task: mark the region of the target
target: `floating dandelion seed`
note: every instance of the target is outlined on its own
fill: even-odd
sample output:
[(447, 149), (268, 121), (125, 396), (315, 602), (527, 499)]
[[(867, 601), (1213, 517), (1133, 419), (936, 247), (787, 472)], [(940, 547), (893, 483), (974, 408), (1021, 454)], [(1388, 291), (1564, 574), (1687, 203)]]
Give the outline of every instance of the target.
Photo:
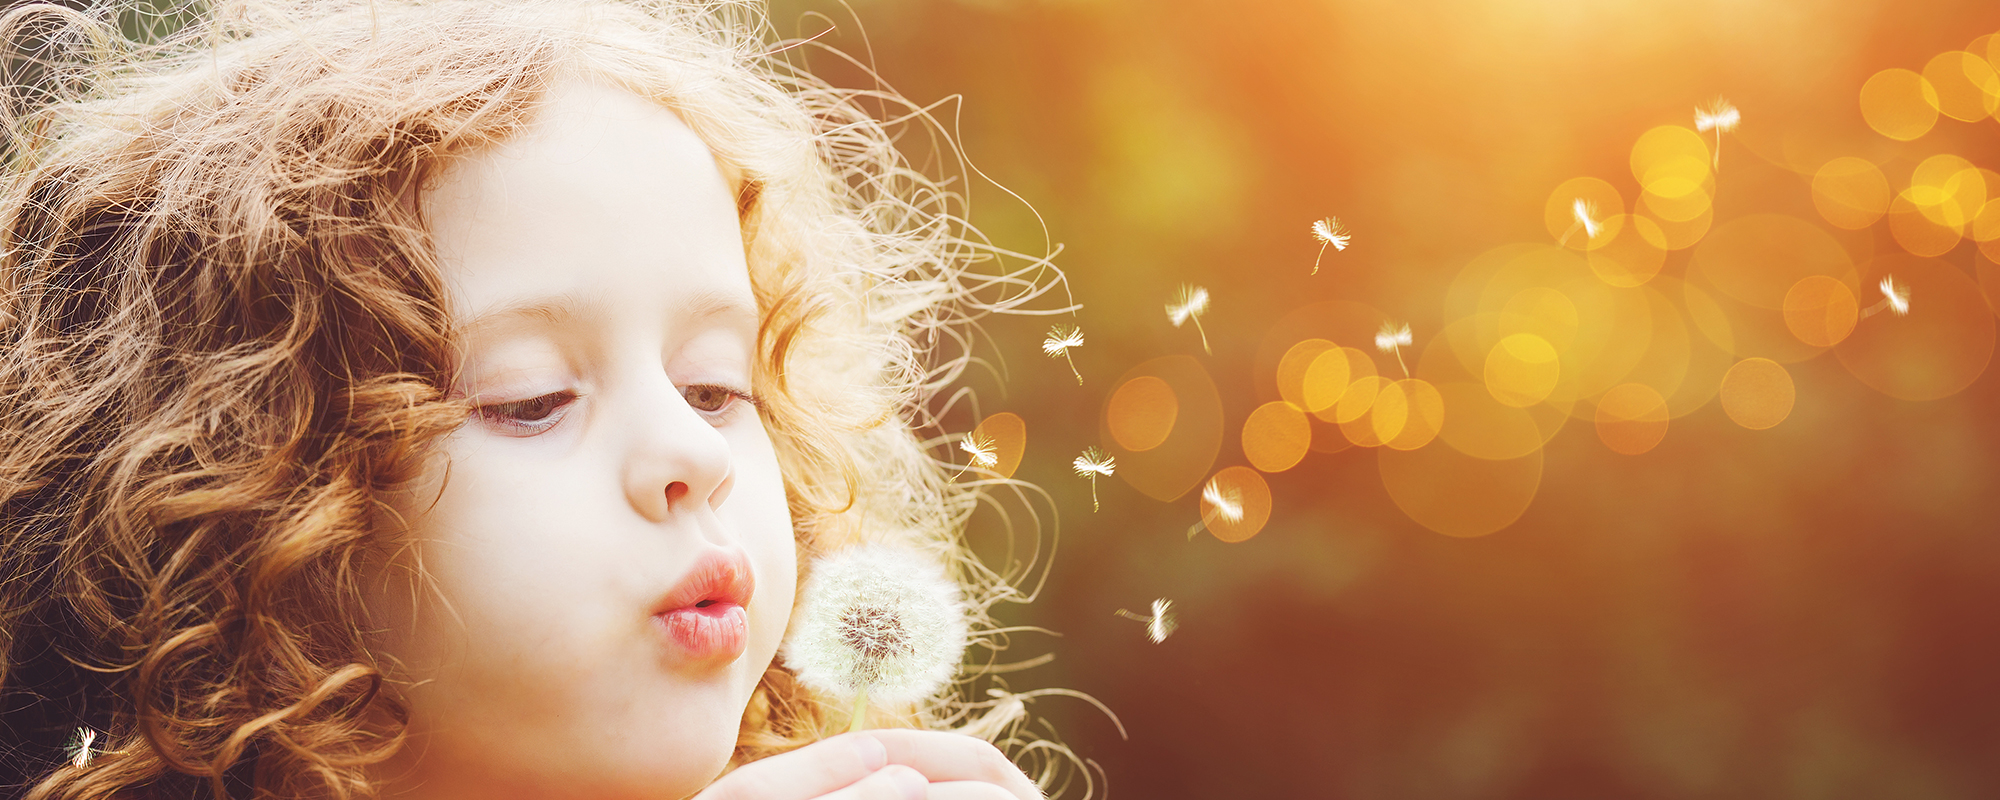
[(1316, 260), (1312, 274), (1316, 274), (1327, 245), (1331, 245), (1336, 251), (1344, 251), (1352, 235), (1344, 230), (1336, 218), (1330, 216), (1312, 223), (1311, 228), (1313, 235), (1323, 243)]
[(959, 448), (971, 456), (968, 464), (953, 476), (953, 481), (971, 467), (990, 468), (998, 464), (997, 446), (990, 437), (974, 434), (968, 434), (959, 441)]
[(1572, 205), (1572, 214), (1574, 221), (1571, 227), (1567, 229), (1559, 240), (1559, 246), (1566, 246), (1567, 239), (1579, 229), (1584, 230), (1587, 239), (1595, 239), (1602, 225), (1596, 218), (1598, 211), (1596, 204), (1583, 198), (1575, 198)]
[(1116, 467), (1114, 458), (1095, 446), (1089, 446), (1073, 462), (1073, 468), (1077, 475), (1089, 479), (1091, 484), (1094, 512), (1100, 509), (1096, 487), (1096, 479), (1099, 475), (1108, 476), (1114, 474)]
[(1910, 307), (1910, 290), (1907, 285), (1895, 282), (1892, 276), (1885, 276), (1879, 285), (1883, 300), (1863, 311), (1861, 317), (1866, 318), (1887, 309), (1899, 316), (1908, 315)]
[(1178, 628), (1178, 623), (1175, 616), (1171, 611), (1172, 603), (1163, 597), (1152, 601), (1152, 615), (1139, 614), (1123, 609), (1117, 610), (1114, 615), (1146, 623), (1148, 639), (1157, 644), (1161, 643)]
[(1413, 345), (1413, 335), (1409, 325), (1405, 324), (1397, 328), (1385, 320), (1375, 338), (1375, 343), (1379, 351), (1394, 353), (1407, 378), (1411, 376), (1400, 352), (1400, 346)]
[(73, 735), (68, 748), (71, 763), (77, 767), (84, 767), (89, 765), (95, 756), (92, 746), (98, 734), (94, 729), (87, 727), (77, 727)]
[(878, 545), (863, 545), (842, 550), (815, 563), (800, 595), (798, 614), (782, 650), (783, 661), (809, 689), (841, 699), (853, 697), (853, 713), (848, 731), (862, 729), (870, 700), (891, 704), (906, 704), (924, 700), (945, 686), (956, 672), (968, 638), (967, 614), (955, 584), (936, 566), (909, 552)]
[(1068, 352), (1072, 348), (1081, 346), (1085, 341), (1080, 327), (1074, 326), (1056, 325), (1051, 327), (1042, 346), (1044, 353), (1052, 358), (1060, 356), (1067, 360), (1079, 385), (1083, 383), (1081, 376)]
[(1207, 290), (1202, 287), (1183, 284), (1177, 292), (1175, 302), (1168, 304), (1166, 310), (1174, 327), (1179, 328), (1184, 323), (1192, 319), (1200, 334), (1205, 353), (1212, 354), (1199, 320), (1208, 307), (1209, 297)]
[(1695, 112), (1696, 127), (1698, 131), (1708, 131), (1712, 129), (1716, 132), (1716, 146), (1714, 154), (1714, 167), (1719, 169), (1719, 158), (1722, 133), (1734, 130), (1740, 122), (1740, 112), (1723, 98), (1717, 98), (1713, 105), (1707, 110), (1697, 108)]
[(1198, 532), (1212, 524), (1215, 518), (1231, 523), (1240, 522), (1244, 517), (1241, 491), (1234, 487), (1224, 487), (1214, 477), (1203, 488), (1202, 499), (1213, 509), (1188, 530), (1188, 537), (1191, 541)]

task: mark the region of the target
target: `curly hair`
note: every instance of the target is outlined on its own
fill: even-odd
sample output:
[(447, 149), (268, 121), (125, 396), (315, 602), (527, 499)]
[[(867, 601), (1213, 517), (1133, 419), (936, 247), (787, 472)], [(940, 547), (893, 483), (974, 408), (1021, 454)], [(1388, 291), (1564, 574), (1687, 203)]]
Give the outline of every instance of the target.
[[(159, 42), (133, 42), (116, 33), (116, 13), (34, 5), (7, 13), (0, 32), (40, 47), (13, 59), (6, 113), (10, 165), (0, 189), (0, 744), (1, 774), (34, 800), (203, 796), (351, 797), (376, 794), (366, 770), (404, 745), (410, 710), (392, 671), (365, 646), (359, 573), (397, 531), (379, 529), (385, 494), (413, 478), (434, 443), (466, 421), (470, 408), (445, 396), (461, 352), (417, 195), (450, 159), (505, 141), (529, 123), (555, 79), (578, 74), (631, 91), (676, 112), (733, 175), (760, 323), (754, 380), (784, 474), (802, 559), (864, 541), (895, 540), (930, 551), (967, 587), (989, 647), (1002, 647), (985, 609), (1026, 595), (971, 556), (960, 537), (980, 487), (947, 480), (936, 457), (937, 399), (970, 362), (967, 322), (984, 313), (1025, 310), (1054, 286), (1045, 257), (1013, 272), (977, 273), (970, 267), (1003, 255), (963, 222), (962, 201), (908, 165), (861, 99), (901, 102), (893, 93), (838, 91), (788, 63), (754, 4), (527, 0), (232, 3)], [(731, 767), (810, 742), (833, 714), (775, 663), (760, 682), (743, 719)], [(1023, 694), (975, 702), (954, 693), (906, 711), (902, 724), (963, 729), (1020, 743)], [(79, 725), (105, 734), (90, 759), (70, 759), (62, 744)]]

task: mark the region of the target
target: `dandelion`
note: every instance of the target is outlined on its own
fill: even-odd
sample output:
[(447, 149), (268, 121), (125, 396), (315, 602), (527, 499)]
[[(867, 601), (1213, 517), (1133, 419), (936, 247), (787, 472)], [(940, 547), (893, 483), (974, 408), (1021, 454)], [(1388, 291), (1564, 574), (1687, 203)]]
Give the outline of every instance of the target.
[(1175, 301), (1166, 306), (1166, 310), (1173, 326), (1177, 328), (1192, 319), (1201, 337), (1205, 353), (1212, 354), (1199, 320), (1200, 315), (1206, 311), (1209, 303), (1208, 291), (1202, 287), (1183, 284), (1178, 290)]
[(1120, 608), (1114, 615), (1146, 623), (1148, 639), (1157, 644), (1162, 642), (1179, 626), (1175, 616), (1170, 610), (1172, 603), (1163, 597), (1152, 602), (1152, 614), (1148, 615), (1139, 614)]
[(1883, 296), (1883, 300), (1863, 311), (1861, 317), (1866, 318), (1887, 309), (1899, 316), (1908, 315), (1910, 308), (1910, 290), (1907, 285), (1895, 282), (1892, 276), (1884, 276), (1879, 285), (1879, 289)]
[(84, 767), (89, 765), (94, 757), (92, 746), (98, 734), (94, 729), (87, 727), (77, 727), (68, 746), (70, 761), (75, 767)]
[(1198, 532), (1209, 526), (1218, 518), (1226, 522), (1233, 523), (1239, 522), (1244, 518), (1241, 491), (1234, 487), (1224, 487), (1213, 477), (1204, 487), (1201, 498), (1212, 510), (1203, 516), (1201, 520), (1191, 527), (1188, 532), (1190, 542)]
[(1411, 376), (1400, 352), (1400, 346), (1410, 346), (1413, 342), (1413, 335), (1409, 325), (1405, 324), (1397, 328), (1385, 320), (1375, 337), (1375, 344), (1379, 351), (1394, 353), (1407, 378)]
[(1077, 475), (1089, 479), (1092, 491), (1094, 512), (1100, 509), (1096, 487), (1096, 479), (1099, 475), (1108, 476), (1114, 474), (1116, 466), (1114, 458), (1095, 446), (1089, 446), (1073, 462), (1073, 468)]
[(1719, 170), (1719, 158), (1722, 133), (1734, 130), (1740, 122), (1740, 112), (1725, 100), (1719, 97), (1709, 109), (1697, 108), (1695, 112), (1696, 127), (1698, 131), (1706, 132), (1712, 129), (1716, 132), (1716, 146), (1714, 154), (1714, 167)]
[(1042, 346), (1044, 353), (1052, 358), (1060, 356), (1068, 361), (1079, 385), (1083, 383), (1081, 376), (1068, 352), (1072, 348), (1081, 346), (1085, 341), (1080, 327), (1060, 325), (1051, 326)]
[(1311, 228), (1314, 237), (1323, 243), (1316, 260), (1312, 274), (1316, 274), (1327, 245), (1331, 245), (1336, 251), (1344, 251), (1352, 236), (1344, 230), (1336, 218), (1330, 216), (1312, 223)]
[(968, 639), (967, 613), (955, 584), (935, 565), (910, 552), (879, 545), (859, 545), (816, 561), (801, 591), (797, 617), (782, 650), (783, 661), (810, 690), (854, 702), (849, 732), (863, 728), (870, 701), (902, 705), (923, 700), (944, 688), (956, 672)]
[(996, 444), (991, 438), (974, 433), (965, 435), (959, 442), (959, 448), (971, 456), (968, 464), (952, 477), (954, 481), (966, 471), (973, 467), (990, 468), (998, 464)]
[(1559, 246), (1566, 246), (1567, 239), (1580, 228), (1585, 232), (1587, 240), (1596, 238), (1602, 224), (1596, 219), (1598, 211), (1595, 203), (1582, 198), (1575, 198), (1572, 207), (1572, 215), (1575, 221), (1559, 240)]

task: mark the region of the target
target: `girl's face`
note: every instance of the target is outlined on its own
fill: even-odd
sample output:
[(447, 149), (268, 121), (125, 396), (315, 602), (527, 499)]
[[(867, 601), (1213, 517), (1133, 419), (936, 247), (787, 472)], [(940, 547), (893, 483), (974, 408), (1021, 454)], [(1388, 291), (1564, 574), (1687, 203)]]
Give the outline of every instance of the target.
[[(749, 393), (758, 320), (731, 189), (706, 146), (673, 114), (629, 92), (572, 82), (557, 88), (535, 125), (511, 142), (453, 164), (421, 197), (467, 346), (458, 392), (481, 410), (449, 439), (421, 482), (390, 501), (409, 528), (411, 546), (369, 582), (378, 645), (412, 680), (412, 746), (378, 773), (398, 792), (421, 798), (679, 798), (699, 790), (725, 766), (749, 697), (777, 649), (791, 609), (796, 575), (793, 533), (774, 450)], [(441, 598), (409, 587), (417, 562), (435, 578)]]

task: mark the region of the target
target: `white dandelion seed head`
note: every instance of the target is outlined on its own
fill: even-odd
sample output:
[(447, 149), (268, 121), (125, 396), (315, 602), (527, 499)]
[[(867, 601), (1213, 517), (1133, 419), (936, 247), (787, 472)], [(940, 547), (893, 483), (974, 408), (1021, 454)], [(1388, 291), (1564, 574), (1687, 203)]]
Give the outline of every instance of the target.
[(1582, 198), (1576, 198), (1573, 203), (1572, 211), (1577, 224), (1582, 226), (1588, 238), (1595, 238), (1598, 234), (1600, 223), (1596, 220), (1597, 208), (1595, 203)]
[(1147, 625), (1148, 638), (1155, 643), (1161, 643), (1178, 627), (1177, 620), (1170, 610), (1172, 605), (1170, 601), (1163, 597), (1152, 602), (1152, 614)]
[(1408, 324), (1397, 327), (1385, 321), (1382, 325), (1375, 337), (1375, 343), (1379, 351), (1388, 352), (1400, 346), (1409, 346), (1413, 344), (1413, 334)]
[(1202, 287), (1183, 284), (1178, 291), (1175, 303), (1167, 305), (1166, 310), (1174, 327), (1178, 328), (1191, 318), (1199, 316), (1206, 311), (1209, 303), (1208, 291)]
[(1892, 311), (1900, 316), (1907, 315), (1910, 307), (1909, 303), (1910, 295), (1909, 286), (1897, 284), (1891, 276), (1885, 276), (1880, 283), (1879, 288)]
[(959, 448), (970, 455), (972, 464), (981, 467), (991, 467), (997, 465), (997, 446), (990, 438), (968, 434), (960, 440)]
[(1718, 98), (1709, 109), (1697, 109), (1695, 113), (1696, 127), (1698, 131), (1705, 132), (1712, 129), (1727, 132), (1733, 130), (1740, 122), (1740, 112), (1725, 100)]
[(938, 566), (909, 551), (878, 545), (863, 545), (846, 549), (816, 561), (801, 592), (794, 622), (781, 651), (782, 660), (810, 690), (837, 698), (852, 698), (865, 688), (871, 700), (892, 705), (921, 701), (945, 687), (957, 672), (969, 635), (968, 617), (958, 587)]
[(1311, 228), (1314, 236), (1319, 240), (1334, 247), (1335, 251), (1344, 251), (1352, 236), (1342, 229), (1336, 217), (1329, 217), (1313, 222)]
[(1233, 487), (1223, 487), (1216, 479), (1211, 479), (1203, 488), (1202, 499), (1213, 508), (1221, 519), (1232, 523), (1239, 522), (1244, 518), (1240, 491)]
[(1094, 474), (1109, 476), (1115, 473), (1115, 458), (1105, 453), (1096, 446), (1090, 446), (1073, 461), (1073, 469), (1079, 477), (1088, 477)]
[(1081, 346), (1084, 342), (1083, 333), (1079, 327), (1073, 326), (1056, 325), (1051, 328), (1042, 345), (1043, 352), (1051, 357), (1063, 356), (1069, 348)]

